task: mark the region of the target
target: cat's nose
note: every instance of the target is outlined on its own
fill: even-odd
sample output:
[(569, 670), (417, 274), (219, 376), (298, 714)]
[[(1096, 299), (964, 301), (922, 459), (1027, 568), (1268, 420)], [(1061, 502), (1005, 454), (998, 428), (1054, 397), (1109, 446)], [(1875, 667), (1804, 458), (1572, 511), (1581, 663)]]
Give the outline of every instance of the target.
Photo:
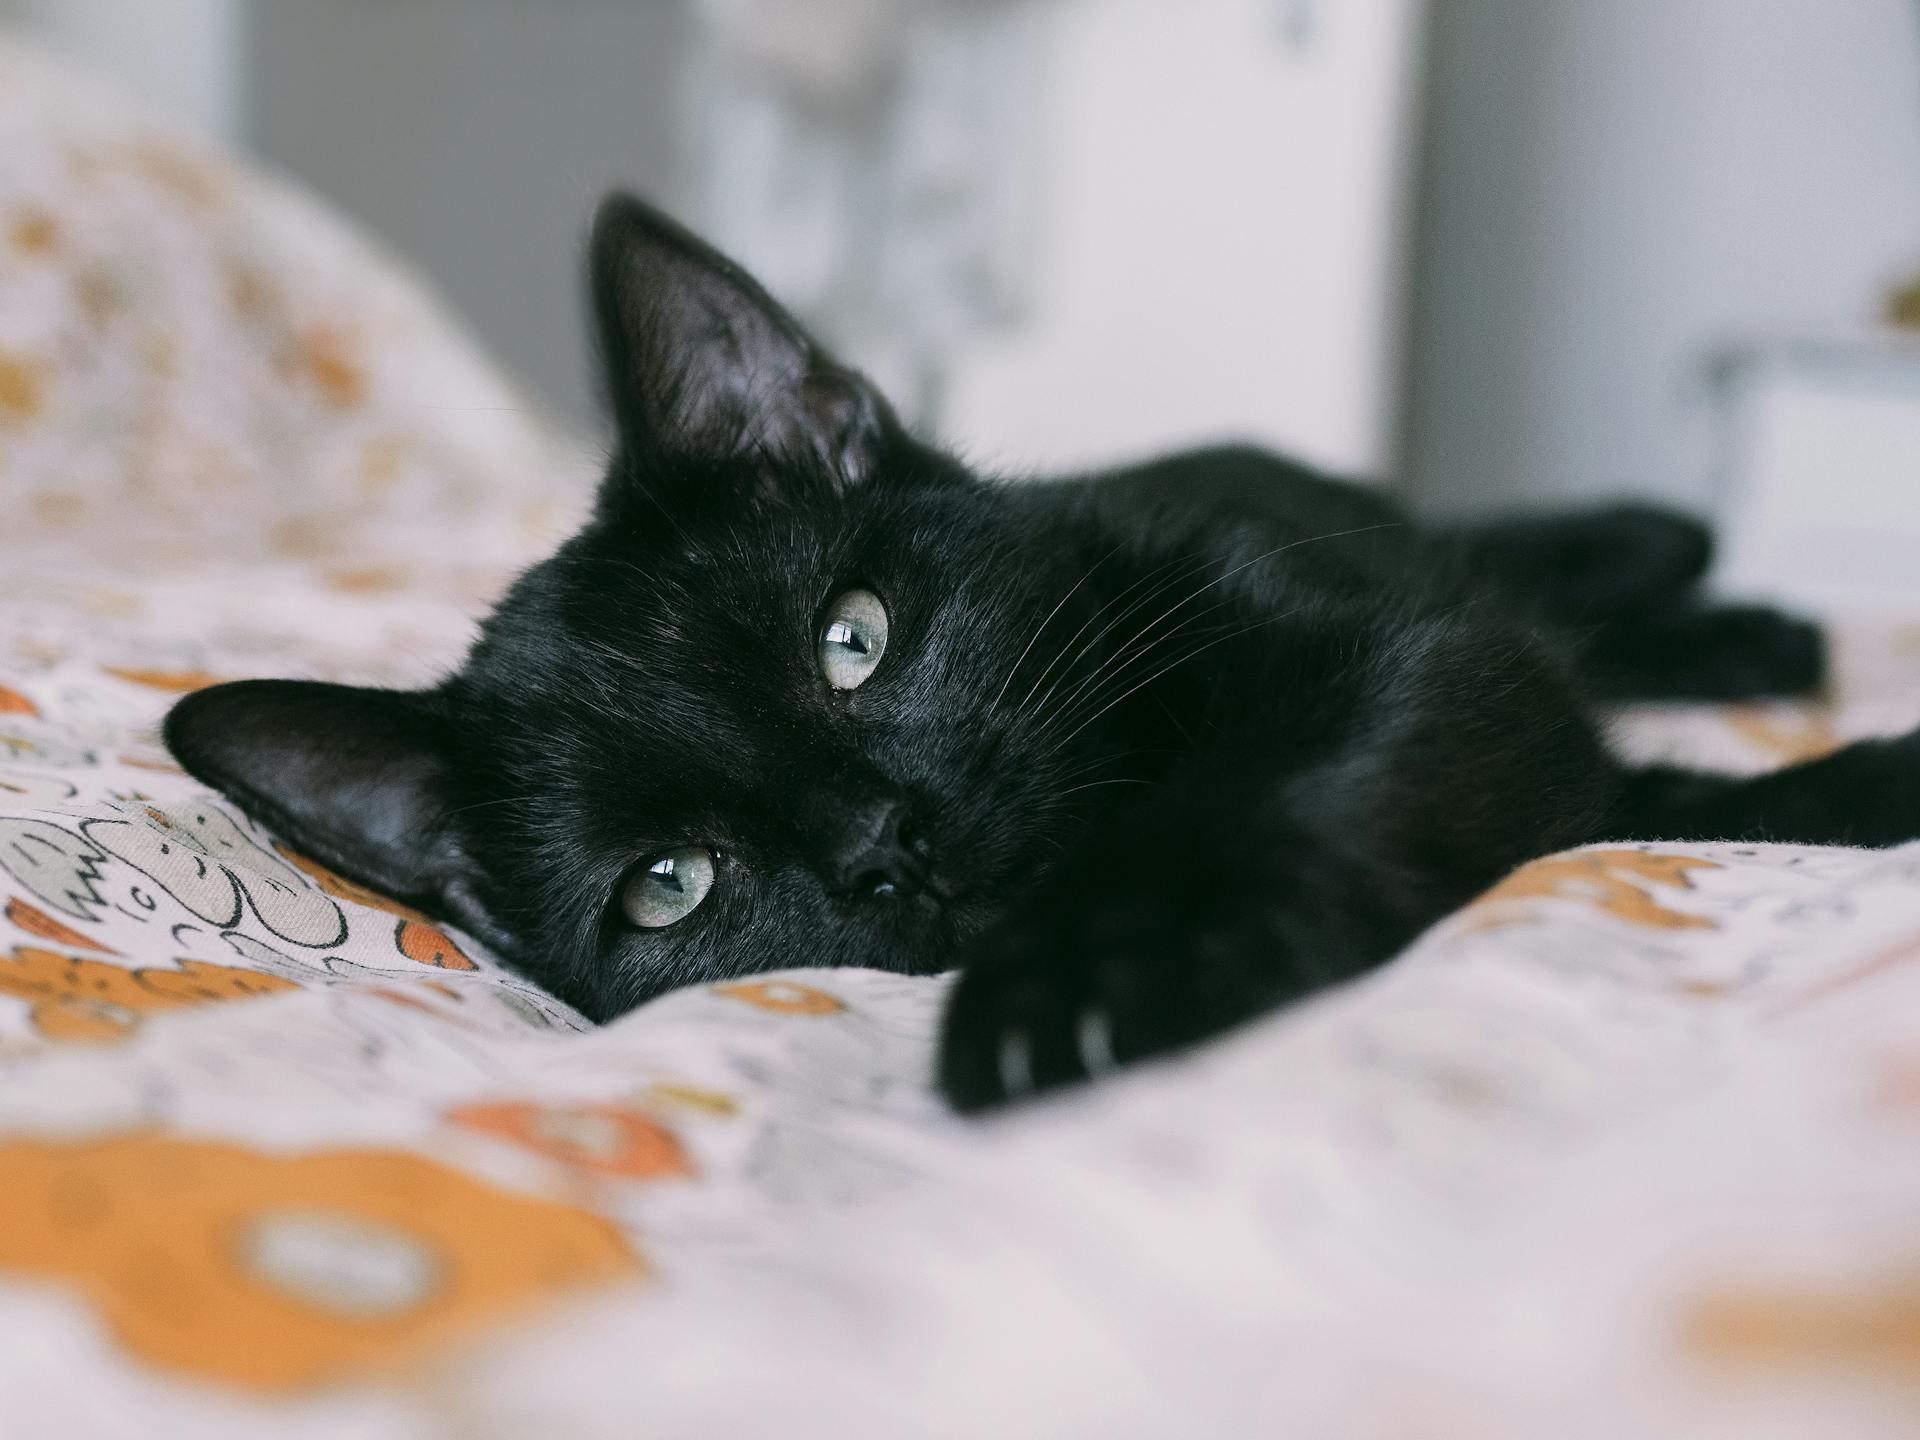
[(832, 879), (837, 890), (851, 898), (879, 900), (908, 897), (921, 893), (927, 882), (927, 844), (915, 826), (908, 802), (892, 799), (866, 807), (851, 817), (832, 865)]

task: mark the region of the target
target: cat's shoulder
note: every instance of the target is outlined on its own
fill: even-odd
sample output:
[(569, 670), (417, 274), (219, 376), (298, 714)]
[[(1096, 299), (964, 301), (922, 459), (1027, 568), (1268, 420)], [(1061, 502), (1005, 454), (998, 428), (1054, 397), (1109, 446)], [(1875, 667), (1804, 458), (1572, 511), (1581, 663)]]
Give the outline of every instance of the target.
[(1070, 477), (1021, 483), (1014, 488), (1020, 503), (1081, 530), (1159, 541), (1185, 548), (1212, 535), (1234, 550), (1251, 543), (1265, 548), (1340, 537), (1339, 551), (1396, 553), (1413, 538), (1409, 517), (1402, 507), (1376, 487), (1332, 477), (1303, 463), (1253, 445), (1222, 445), (1179, 451), (1142, 462)]

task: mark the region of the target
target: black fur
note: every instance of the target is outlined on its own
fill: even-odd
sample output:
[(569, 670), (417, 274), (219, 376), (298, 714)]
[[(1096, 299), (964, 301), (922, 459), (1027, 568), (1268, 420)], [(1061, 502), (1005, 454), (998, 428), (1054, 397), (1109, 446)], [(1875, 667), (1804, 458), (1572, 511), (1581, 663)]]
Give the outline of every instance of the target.
[[(264, 680), (219, 687), (180, 702), (166, 739), (188, 769), (327, 862), (468, 927), (589, 1016), (608, 1019), (674, 986), (776, 967), (855, 964), (918, 974), (963, 966), (942, 1039), (939, 1083), (968, 1109), (1182, 1045), (1384, 961), (1425, 926), (1531, 856), (1610, 836), (1888, 842), (1920, 834), (1914, 740), (1881, 743), (1755, 782), (1625, 769), (1604, 748), (1589, 707), (1595, 695), (1752, 695), (1810, 688), (1822, 678), (1819, 632), (1773, 611), (1711, 609), (1696, 596), (1710, 544), (1694, 521), (1641, 507), (1425, 530), (1386, 499), (1248, 448), (1199, 451), (1103, 477), (1047, 483), (992, 483), (905, 433), (871, 385), (824, 354), (749, 277), (637, 200), (613, 198), (596, 222), (590, 270), (619, 445), (589, 527), (516, 583), (458, 673), (423, 695)], [(692, 843), (716, 852), (717, 879), (705, 903), (666, 929), (633, 929), (616, 901), (624, 879), (658, 853)], [(892, 630), (880, 665), (857, 690), (830, 689), (815, 656), (824, 605), (854, 587), (882, 597)]]

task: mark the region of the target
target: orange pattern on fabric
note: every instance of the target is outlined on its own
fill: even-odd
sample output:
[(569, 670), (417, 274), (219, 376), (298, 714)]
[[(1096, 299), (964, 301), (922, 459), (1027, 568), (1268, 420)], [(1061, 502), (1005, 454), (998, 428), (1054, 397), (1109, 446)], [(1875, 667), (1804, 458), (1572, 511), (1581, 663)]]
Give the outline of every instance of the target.
[(45, 404), (46, 378), (44, 372), (30, 361), (16, 354), (0, 351), (0, 424), (23, 425), (38, 416)]
[(117, 952), (58, 920), (25, 901), (16, 897), (9, 900), (5, 908), (5, 917), (18, 928), (42, 940), (104, 954), (116, 954)]
[(363, 366), (350, 345), (347, 336), (337, 328), (322, 325), (311, 327), (299, 336), (285, 362), (287, 372), (310, 382), (329, 403), (340, 409), (355, 408), (365, 401), (369, 386)]
[(1891, 1115), (1920, 1115), (1920, 1052), (1892, 1057), (1878, 1067), (1872, 1104), (1874, 1110)]
[(97, 266), (88, 266), (74, 278), (74, 296), (78, 308), (96, 330), (104, 328), (118, 318), (127, 307), (127, 295), (113, 273)]
[(315, 880), (323, 892), (335, 898), (384, 911), (400, 919), (395, 934), (396, 949), (406, 958), (442, 969), (475, 971), (478, 967), (449, 936), (421, 912), (337, 874), (318, 862), (276, 841), (275, 849), (289, 862)]
[(27, 697), (19, 692), (0, 685), (0, 714), (17, 714), (37, 717), (40, 713), (37, 706)]
[(347, 594), (378, 594), (395, 592), (405, 588), (408, 582), (407, 573), (395, 567), (338, 568), (325, 572), (321, 579), (332, 589)]
[(34, 518), (51, 529), (66, 529), (74, 527), (87, 518), (92, 508), (87, 498), (63, 492), (50, 492), (33, 496), (30, 507)]
[(225, 682), (222, 677), (196, 670), (174, 671), (104, 666), (102, 671), (123, 681), (171, 693), (185, 694)]
[(358, 466), (357, 489), (361, 495), (371, 497), (389, 492), (401, 481), (414, 448), (413, 442), (405, 435), (387, 435), (368, 441), (362, 449)]
[(847, 1008), (844, 1002), (826, 992), (809, 986), (783, 981), (734, 983), (715, 986), (714, 993), (776, 1013), (815, 1016), (839, 1014)]
[(695, 1169), (677, 1137), (662, 1124), (632, 1110), (607, 1104), (547, 1105), (519, 1102), (472, 1105), (450, 1112), (448, 1119), (458, 1126), (512, 1141), (570, 1168), (622, 1179), (650, 1179), (692, 1177)]
[(415, 1011), (439, 1022), (475, 1033), (485, 1033), (469, 1017), (455, 1009), (424, 997), (414, 991), (426, 991), (457, 1003), (463, 1002), (460, 993), (439, 981), (411, 982), (405, 986), (371, 986), (357, 993), (367, 997)]
[(1714, 920), (1672, 909), (1660, 903), (1647, 887), (1668, 887), (1684, 891), (1693, 889), (1690, 872), (1724, 868), (1715, 862), (1691, 856), (1662, 854), (1627, 849), (1572, 852), (1535, 861), (1523, 866), (1470, 904), (1462, 913), (1469, 917), (1468, 928), (1476, 930), (1498, 928), (1507, 918), (1487, 911), (1509, 902), (1552, 898), (1583, 901), (1618, 919), (1644, 927), (1670, 930), (1719, 928)]
[(123, 754), (118, 757), (118, 764), (151, 772), (184, 777), (188, 772), (174, 764)]
[(30, 1019), (35, 1031), (49, 1040), (72, 1043), (116, 1043), (132, 1036), (149, 1013), (190, 1008), (296, 989), (292, 982), (256, 971), (182, 959), (176, 969), (158, 967), (135, 969), (32, 947), (19, 947), (0, 959), (0, 993), (32, 1003)]
[(1705, 1296), (1689, 1306), (1682, 1329), (1689, 1349), (1696, 1357), (1710, 1362), (1760, 1367), (1771, 1375), (1786, 1367), (1815, 1367), (1865, 1371), (1920, 1385), (1920, 1276), (1894, 1276), (1856, 1289), (1755, 1288)]
[(126, 148), (126, 157), (133, 167), (181, 199), (196, 205), (218, 206), (227, 200), (233, 187), (233, 176), (207, 158), (180, 145), (156, 138), (136, 140)]
[(334, 1150), (295, 1156), (264, 1154), (233, 1145), (142, 1133), (71, 1143), (19, 1140), (0, 1143), (0, 1266), (65, 1283), (89, 1301), (119, 1343), (153, 1365), (198, 1379), (259, 1392), (289, 1392), (406, 1364), (426, 1349), (574, 1289), (643, 1273), (643, 1264), (609, 1222), (580, 1210), (505, 1191), (416, 1155), (373, 1150)]
[(259, 270), (248, 265), (228, 264), (225, 274), (229, 302), (237, 315), (246, 320), (262, 320), (281, 306), (277, 290), (270, 278)]
[(30, 209), (21, 213), (11, 228), (10, 241), (14, 249), (21, 254), (37, 258), (47, 257), (58, 249), (61, 236), (59, 222), (54, 216), (44, 211)]
[[(395, 934), (396, 947), (403, 956), (418, 963), (444, 969), (476, 969), (475, 963), (461, 951), (445, 932), (432, 924), (424, 916), (400, 918)], [(386, 908), (396, 908), (391, 901)]]
[(646, 1102), (662, 1106), (693, 1110), (707, 1115), (731, 1118), (740, 1112), (740, 1104), (736, 1099), (726, 1093), (680, 1083), (662, 1081), (648, 1086), (640, 1097)]

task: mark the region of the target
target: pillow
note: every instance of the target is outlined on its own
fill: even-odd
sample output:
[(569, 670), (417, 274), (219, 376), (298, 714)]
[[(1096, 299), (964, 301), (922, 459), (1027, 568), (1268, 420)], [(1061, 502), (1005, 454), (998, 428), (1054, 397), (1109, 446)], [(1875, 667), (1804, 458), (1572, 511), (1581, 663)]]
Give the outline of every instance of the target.
[(221, 558), (306, 561), (368, 588), (399, 587), (454, 573), (499, 573), (540, 553), (573, 521), (589, 487), (584, 455), (495, 370), (417, 279), (312, 198), (125, 104), (110, 92), (25, 48), (0, 38), (0, 537), (141, 572)]

